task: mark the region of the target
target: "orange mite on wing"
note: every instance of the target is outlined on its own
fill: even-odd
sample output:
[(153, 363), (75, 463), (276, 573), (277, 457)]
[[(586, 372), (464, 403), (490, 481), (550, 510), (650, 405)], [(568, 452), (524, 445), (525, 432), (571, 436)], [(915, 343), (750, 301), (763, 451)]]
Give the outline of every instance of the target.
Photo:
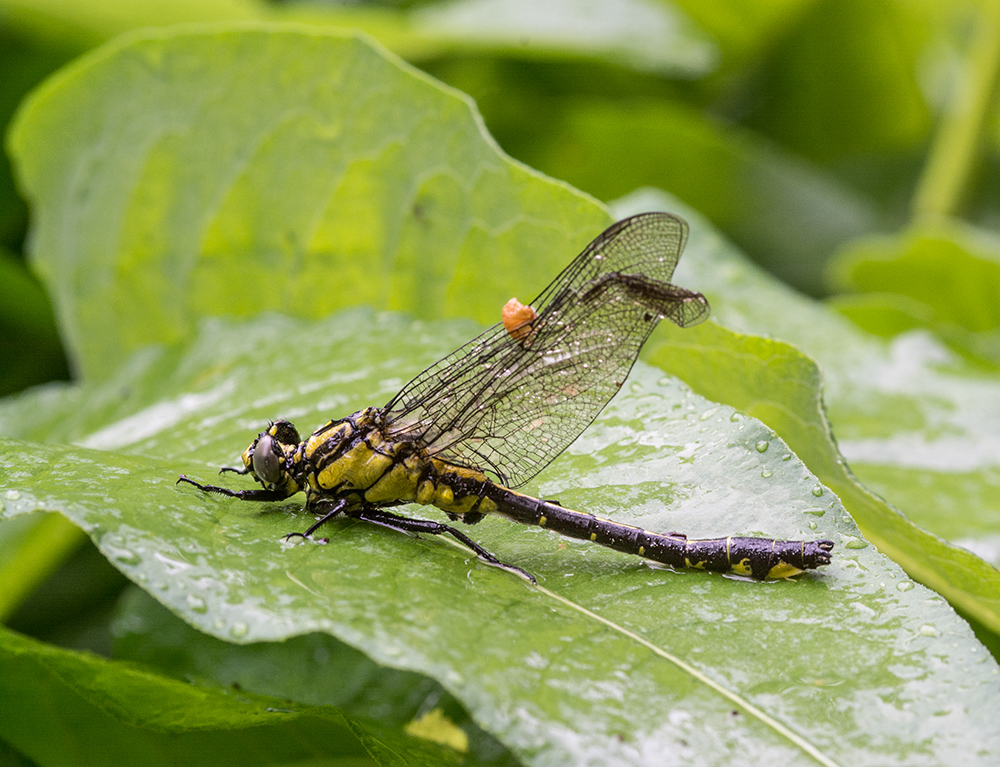
[(534, 308), (529, 305), (523, 305), (515, 298), (511, 298), (504, 306), (502, 310), (502, 320), (505, 328), (510, 336), (516, 340), (525, 340), (532, 331), (532, 324), (538, 315)]

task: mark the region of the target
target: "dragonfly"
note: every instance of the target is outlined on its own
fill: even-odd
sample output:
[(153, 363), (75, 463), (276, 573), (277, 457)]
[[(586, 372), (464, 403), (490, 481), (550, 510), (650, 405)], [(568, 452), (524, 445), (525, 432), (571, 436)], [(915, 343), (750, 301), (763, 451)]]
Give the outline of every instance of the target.
[(260, 432), (242, 454), (242, 467), (219, 470), (251, 477), (260, 487), (236, 489), (200, 483), (182, 474), (178, 480), (202, 490), (247, 501), (276, 502), (304, 492), (305, 508), (317, 520), (303, 532), (289, 533), (285, 538), (309, 538), (333, 518), (348, 517), (409, 534), (450, 535), (486, 562), (536, 582), (524, 568), (504, 562), (453, 525), (396, 514), (388, 509), (411, 503), (438, 507), (450, 521), (474, 525), (491, 513), (670, 566), (737, 574), (759, 580), (785, 578), (831, 563), (832, 541), (797, 541), (745, 536), (697, 539), (675, 532), (661, 533), (606, 519), (517, 491), (564, 451), (591, 423), (622, 386), (649, 335), (664, 317), (684, 328), (703, 322), (711, 311), (704, 295), (670, 283), (689, 234), (686, 221), (674, 215), (655, 211), (620, 220), (597, 237), (527, 306), (513, 298), (502, 311), (503, 320), (417, 375), (383, 407), (370, 407), (322, 425), (304, 440), (291, 422), (277, 419)]

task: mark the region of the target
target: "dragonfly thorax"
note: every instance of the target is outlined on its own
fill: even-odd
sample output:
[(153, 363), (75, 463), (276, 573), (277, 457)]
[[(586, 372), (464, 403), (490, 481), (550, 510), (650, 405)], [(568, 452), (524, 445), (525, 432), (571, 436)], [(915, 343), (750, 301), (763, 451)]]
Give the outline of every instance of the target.
[(450, 514), (461, 516), (479, 507), (482, 502), (480, 497), (486, 478), (481, 471), (454, 465), (432, 456), (423, 444), (409, 439), (387, 426), (385, 411), (369, 407), (346, 418), (329, 422), (305, 440), (296, 452), (293, 464), (299, 486), (307, 492), (307, 508), (316, 505), (325, 499), (345, 499), (353, 506), (376, 505), (396, 505), (410, 502), (436, 506)]

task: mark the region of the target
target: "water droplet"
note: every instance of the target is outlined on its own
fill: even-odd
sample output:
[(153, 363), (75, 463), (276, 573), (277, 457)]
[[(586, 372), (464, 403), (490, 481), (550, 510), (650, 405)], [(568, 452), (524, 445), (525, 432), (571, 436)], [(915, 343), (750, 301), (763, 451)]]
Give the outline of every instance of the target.
[(809, 529), (811, 530), (815, 530), (818, 528), (818, 524), (814, 521), (810, 521), (808, 524)]
[(897, 590), (904, 592), (914, 589), (914, 584), (909, 581), (902, 581), (896, 585)]
[(730, 421), (735, 423), (736, 422), (740, 422), (743, 418), (742, 414), (738, 412), (733, 412), (730, 416)]
[(821, 497), (823, 494), (823, 487), (817, 483), (811, 490), (812, 494), (816, 497)]
[(937, 636), (937, 630), (933, 625), (929, 624), (923, 624), (919, 629), (919, 634), (923, 636)]
[(193, 611), (199, 613), (203, 613), (207, 612), (207, 603), (202, 597), (192, 594), (188, 594), (186, 601), (189, 608)]
[(249, 631), (248, 625), (242, 621), (238, 621), (233, 623), (230, 629), (230, 635), (237, 639), (245, 637)]
[(707, 420), (713, 416), (719, 411), (719, 407), (713, 407), (715, 408), (710, 408), (702, 413), (699, 417), (699, 420), (703, 421)]
[(858, 538), (851, 538), (843, 545), (847, 549), (853, 549), (858, 550), (867, 548), (868, 543)]
[(792, 454), (791, 453), (787, 453), (782, 456), (781, 460), (783, 461), (787, 461), (791, 460), (792, 456)]
[[(168, 557), (160, 552), (154, 552), (153, 557), (159, 563), (165, 565), (166, 574), (170, 576), (178, 575), (192, 567), (189, 563), (176, 559)], [(184, 587), (184, 582), (179, 580), (176, 585), (180, 588)]]
[(133, 566), (138, 564), (142, 561), (140, 556), (135, 552), (129, 549), (116, 547), (107, 546), (106, 548), (113, 559), (120, 564)]
[(7, 500), (15, 501), (20, 499), (22, 494), (17, 490), (12, 489), (6, 491), (5, 496)]
[(768, 478), (772, 476), (774, 472), (766, 468), (762, 470), (761, 475), (762, 478)]
[(876, 611), (868, 605), (858, 602), (853, 602), (849, 606), (856, 611), (868, 617), (873, 617), (876, 615)]
[(755, 448), (759, 453), (763, 453), (767, 451), (769, 447), (769, 442), (766, 440), (761, 440), (756, 443)]

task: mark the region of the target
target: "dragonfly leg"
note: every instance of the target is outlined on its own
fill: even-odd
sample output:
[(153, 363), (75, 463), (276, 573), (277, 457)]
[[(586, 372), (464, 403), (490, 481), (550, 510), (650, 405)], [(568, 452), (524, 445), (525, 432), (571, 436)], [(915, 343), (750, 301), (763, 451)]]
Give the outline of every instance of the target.
[(234, 490), (224, 487), (201, 484), (181, 474), (176, 484), (183, 482), (190, 484), (203, 491), (215, 493), (244, 500), (267, 502), (283, 500), (289, 496), (283, 491), (262, 489)]
[(288, 540), (295, 537), (308, 538), (320, 527), (327, 522), (342, 513), (348, 502), (344, 498), (315, 504), (310, 510), (313, 514), (323, 515), (303, 533), (293, 532), (283, 536), (283, 540)]
[(467, 547), (488, 563), (519, 575), (534, 584), (536, 580), (531, 574), (519, 567), (502, 562), (492, 554), (463, 533), (451, 526), (429, 520), (415, 519), (396, 515), (376, 507), (369, 506), (346, 512), (348, 516), (374, 523), (387, 528), (402, 532), (415, 533), (424, 533), (434, 535), (449, 534)]

